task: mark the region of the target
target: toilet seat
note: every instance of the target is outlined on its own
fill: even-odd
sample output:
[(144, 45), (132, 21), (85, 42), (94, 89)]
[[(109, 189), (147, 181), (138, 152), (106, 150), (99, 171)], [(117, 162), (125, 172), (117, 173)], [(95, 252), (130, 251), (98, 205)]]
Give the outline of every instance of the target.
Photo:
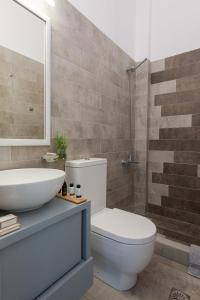
[(156, 232), (156, 226), (148, 219), (142, 216), (132, 213), (127, 212), (116, 208), (112, 209), (105, 208), (96, 214), (92, 215), (91, 220), (91, 228), (92, 232), (93, 232), (116, 241), (122, 243), (130, 245), (139, 245), (149, 243), (154, 241)]

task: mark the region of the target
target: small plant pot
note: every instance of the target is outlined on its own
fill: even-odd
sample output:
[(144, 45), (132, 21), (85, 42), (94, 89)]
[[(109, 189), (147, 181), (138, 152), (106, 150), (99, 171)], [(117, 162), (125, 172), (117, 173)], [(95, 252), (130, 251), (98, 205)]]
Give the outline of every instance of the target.
[(59, 159), (65, 159), (66, 158), (66, 154), (65, 149), (57, 149), (57, 153), (59, 157)]

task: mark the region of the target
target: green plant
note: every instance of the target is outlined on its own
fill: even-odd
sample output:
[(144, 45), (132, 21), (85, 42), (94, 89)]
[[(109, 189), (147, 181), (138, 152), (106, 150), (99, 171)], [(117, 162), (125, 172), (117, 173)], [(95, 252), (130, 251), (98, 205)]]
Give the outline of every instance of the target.
[(58, 155), (60, 159), (64, 159), (66, 156), (66, 151), (68, 144), (66, 137), (62, 136), (64, 135), (57, 134), (55, 141), (56, 151), (56, 152)]

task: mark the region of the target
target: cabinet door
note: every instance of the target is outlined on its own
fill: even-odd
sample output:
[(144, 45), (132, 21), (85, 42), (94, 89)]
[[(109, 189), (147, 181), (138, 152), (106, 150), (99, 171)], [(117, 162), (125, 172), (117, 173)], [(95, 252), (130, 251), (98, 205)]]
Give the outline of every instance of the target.
[(80, 300), (92, 284), (93, 282), (93, 258), (90, 257), (90, 258), (85, 261), (84, 260), (78, 265), (65, 275), (53, 285), (37, 298), (34, 300)]
[(82, 249), (81, 245), (82, 241), (82, 213), (80, 212), (37, 233), (7, 248), (0, 252), (0, 267), (1, 289), (2, 300), (12, 300), (16, 299), (25, 300), (31, 300), (35, 298), (62, 276), (81, 261)]

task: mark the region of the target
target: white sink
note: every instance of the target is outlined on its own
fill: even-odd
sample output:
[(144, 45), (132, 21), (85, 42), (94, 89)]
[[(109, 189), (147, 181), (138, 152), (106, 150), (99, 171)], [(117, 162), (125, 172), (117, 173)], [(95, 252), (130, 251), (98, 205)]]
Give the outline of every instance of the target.
[(10, 170), (0, 171), (0, 210), (19, 211), (23, 211), (32, 210), (40, 207), (44, 204), (50, 201), (55, 196), (62, 186), (65, 176), (65, 172), (55, 169), (35, 168), (29, 169), (16, 169)]

